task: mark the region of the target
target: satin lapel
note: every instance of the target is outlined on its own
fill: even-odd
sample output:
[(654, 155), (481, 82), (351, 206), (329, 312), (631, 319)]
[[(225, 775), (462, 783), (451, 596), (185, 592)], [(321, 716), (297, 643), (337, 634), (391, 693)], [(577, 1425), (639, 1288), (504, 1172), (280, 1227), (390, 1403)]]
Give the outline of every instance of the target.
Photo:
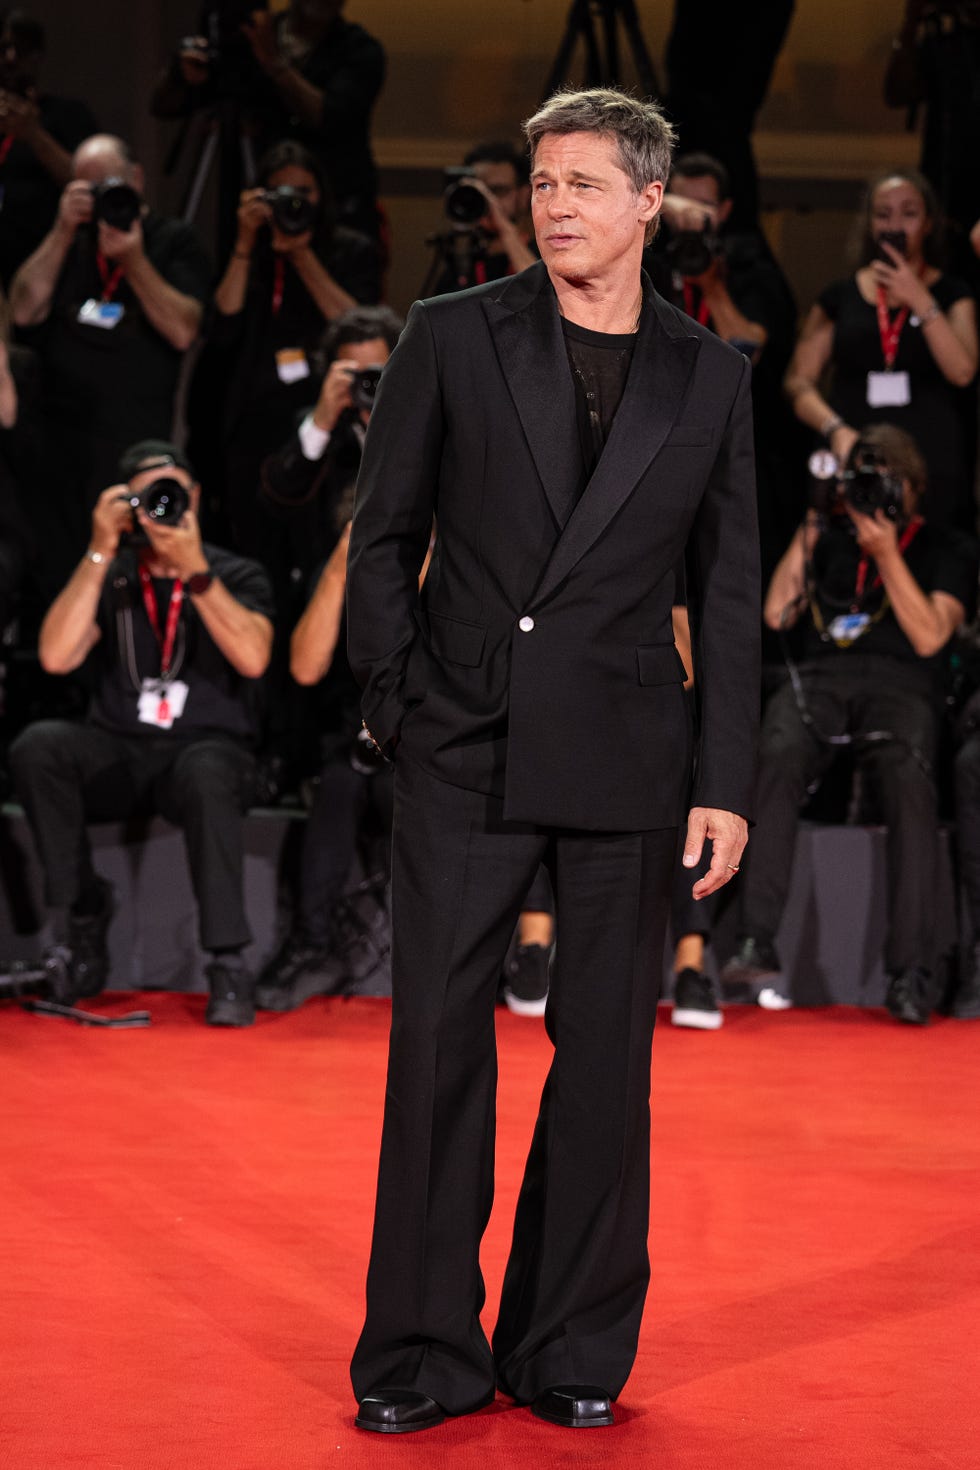
[(699, 346), (696, 336), (678, 334), (677, 321), (664, 310), (651, 287), (646, 292), (646, 304), (626, 388), (597, 468), (562, 531), (531, 604), (546, 600), (597, 539), (634, 490), (637, 483), (662, 446), (683, 405)]
[(536, 283), (517, 277), (501, 297), (484, 303), (497, 356), (518, 413), (540, 479), (558, 526), (564, 524), (582, 473), (581, 451), (576, 430), (574, 390), (555, 298), (543, 267), (533, 268), (540, 276), (540, 288), (527, 300), (527, 287)]

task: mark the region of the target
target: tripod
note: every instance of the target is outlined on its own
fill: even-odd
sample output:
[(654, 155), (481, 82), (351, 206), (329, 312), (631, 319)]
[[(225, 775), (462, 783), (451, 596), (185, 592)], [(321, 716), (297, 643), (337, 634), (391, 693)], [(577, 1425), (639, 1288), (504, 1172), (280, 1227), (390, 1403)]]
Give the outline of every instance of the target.
[(470, 227), (459, 225), (448, 231), (427, 236), (425, 243), (434, 249), (434, 254), (420, 292), (423, 298), (436, 292), (442, 279), (451, 276), (453, 285), (442, 289), (456, 291), (469, 288), (480, 281), (479, 265), (487, 262), (487, 235), (477, 226)]
[(567, 82), (576, 45), (581, 39), (585, 52), (585, 87), (620, 85), (620, 45), (619, 26), (621, 26), (643, 93), (651, 97), (659, 95), (657, 77), (642, 31), (635, 0), (572, 0), (565, 30), (545, 88), (545, 99)]

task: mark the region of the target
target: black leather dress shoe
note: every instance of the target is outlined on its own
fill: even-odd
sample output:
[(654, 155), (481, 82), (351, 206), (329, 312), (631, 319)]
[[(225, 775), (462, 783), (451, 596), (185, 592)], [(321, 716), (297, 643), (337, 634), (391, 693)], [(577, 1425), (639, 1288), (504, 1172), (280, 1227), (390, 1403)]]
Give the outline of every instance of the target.
[(394, 1388), (381, 1390), (367, 1396), (360, 1402), (355, 1422), (356, 1427), (383, 1433), (406, 1433), (438, 1426), (446, 1417), (446, 1413), (438, 1403), (420, 1392)]
[(591, 1385), (561, 1385), (547, 1389), (532, 1402), (532, 1412), (538, 1417), (552, 1423), (567, 1427), (599, 1427), (613, 1425), (614, 1419), (609, 1396), (604, 1389)]

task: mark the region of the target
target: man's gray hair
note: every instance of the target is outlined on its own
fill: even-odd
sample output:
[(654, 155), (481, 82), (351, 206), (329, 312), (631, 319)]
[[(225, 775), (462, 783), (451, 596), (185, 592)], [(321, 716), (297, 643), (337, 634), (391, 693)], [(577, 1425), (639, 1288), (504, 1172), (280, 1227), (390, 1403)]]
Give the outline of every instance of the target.
[(617, 89), (597, 88), (586, 90), (562, 89), (553, 94), (524, 125), (533, 167), (536, 148), (545, 135), (590, 132), (614, 138), (617, 142), (622, 167), (637, 194), (654, 180), (666, 183), (669, 177), (676, 138), (675, 130), (663, 111), (655, 102), (639, 100)]

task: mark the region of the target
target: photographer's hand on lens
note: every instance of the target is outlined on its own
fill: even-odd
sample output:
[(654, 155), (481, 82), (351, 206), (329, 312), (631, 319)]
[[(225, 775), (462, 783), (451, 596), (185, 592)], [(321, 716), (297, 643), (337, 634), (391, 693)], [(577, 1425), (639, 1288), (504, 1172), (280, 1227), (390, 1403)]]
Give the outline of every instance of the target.
[(129, 502), (131, 492), (128, 483), (113, 484), (102, 492), (93, 510), (91, 535), (89, 550), (100, 554), (108, 561), (116, 555), (121, 536), (133, 529), (132, 513)]
[(203, 550), (199, 524), (195, 513), (189, 508), (176, 526), (164, 525), (147, 515), (141, 507), (136, 513), (136, 517), (149, 542), (153, 554), (166, 566), (169, 573), (185, 582), (196, 573), (208, 571), (209, 565)]
[(361, 370), (359, 362), (350, 359), (338, 358), (331, 365), (324, 379), (313, 415), (313, 423), (324, 432), (332, 432), (343, 412), (353, 407), (351, 392), (353, 376)]
[(98, 226), (98, 247), (107, 260), (115, 261), (122, 265), (130, 262), (142, 255), (144, 247), (143, 229), (141, 220), (137, 219), (129, 230), (120, 230), (100, 220)]
[(876, 510), (874, 518), (856, 510), (845, 501), (844, 506), (855, 528), (856, 540), (862, 551), (880, 565), (891, 556), (900, 555), (898, 540), (898, 530), (896, 522), (887, 517), (883, 510)]

